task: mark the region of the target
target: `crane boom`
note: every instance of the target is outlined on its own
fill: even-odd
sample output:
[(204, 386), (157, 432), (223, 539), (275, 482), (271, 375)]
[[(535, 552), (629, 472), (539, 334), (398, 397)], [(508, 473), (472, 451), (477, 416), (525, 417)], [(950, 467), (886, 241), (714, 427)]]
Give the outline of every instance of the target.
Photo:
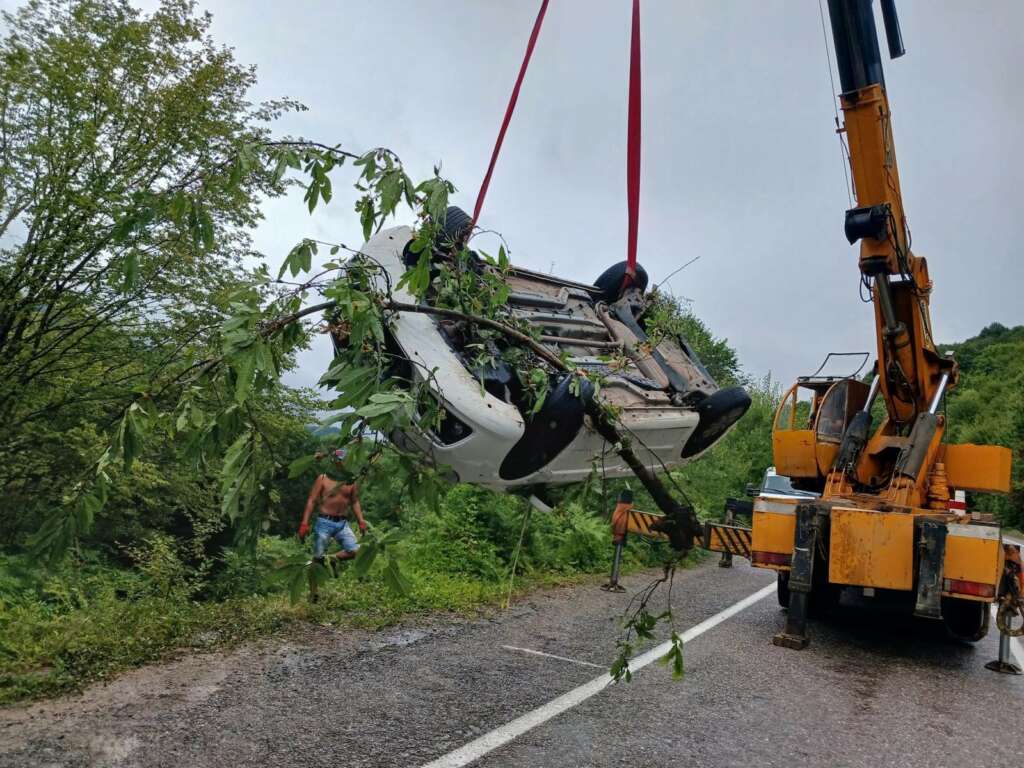
[[(937, 353), (931, 330), (929, 303), (931, 287), (926, 260), (912, 253), (900, 185), (891, 120), (871, 0), (828, 0), (842, 93), (840, 97), (858, 207), (846, 211), (845, 232), (850, 244), (860, 241), (859, 269), (866, 283), (870, 283), (875, 308), (880, 386), (890, 420), (900, 426), (912, 424), (917, 415), (928, 410), (943, 380), (950, 389), (957, 381), (957, 364)], [(903, 55), (902, 40), (892, 1), (882, 3), (891, 54)]]

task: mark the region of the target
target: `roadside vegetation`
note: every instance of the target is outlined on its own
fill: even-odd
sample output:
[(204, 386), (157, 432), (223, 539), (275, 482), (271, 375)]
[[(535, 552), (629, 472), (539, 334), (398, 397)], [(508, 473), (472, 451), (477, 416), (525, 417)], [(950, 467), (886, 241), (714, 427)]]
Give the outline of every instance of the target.
[(948, 441), (955, 442), (1002, 445), (1013, 450), (1013, 486), (1010, 495), (972, 494), (969, 505), (994, 513), (1002, 524), (1018, 531), (1024, 530), (1024, 325), (1011, 328), (993, 322), (976, 336), (959, 343), (941, 345), (942, 351), (952, 351), (960, 366), (961, 380), (946, 404), (949, 423)]
[[(447, 493), (436, 511), (402, 503), (405, 536), (400, 545), (403, 577), (409, 582), (405, 595), (388, 588), (381, 565), (360, 579), (350, 564), (320, 585), (318, 603), (310, 603), (303, 572), (297, 601), (289, 594), (296, 569), (289, 564), (309, 560), (309, 550), (288, 534), (261, 536), (254, 552), (227, 546), (208, 559), (188, 557), (201, 543), (153, 529), (137, 541), (126, 531), (108, 531), (119, 544), (112, 547), (86, 542), (54, 568), (47, 569), (14, 548), (0, 558), (0, 703), (60, 693), (184, 649), (210, 649), (295, 627), (297, 623), (374, 628), (428, 612), (468, 612), (499, 605), (508, 598), (511, 557), (519, 538), (526, 507), (524, 500), (460, 485)], [(596, 509), (569, 502), (555, 514), (531, 516), (518, 561), (514, 594), (540, 586), (572, 582), (589, 573), (606, 572), (612, 555), (607, 521)], [(626, 568), (654, 565), (663, 554), (659, 546), (636, 542), (627, 549)], [(368, 488), (367, 514), (373, 525), (380, 526), (380, 505), (388, 494)], [(294, 519), (279, 527), (294, 529)]]
[[(186, 459), (163, 444), (143, 451), (128, 471), (113, 474), (107, 502), (89, 530), (54, 564), (32, 555), (30, 539), (42, 521), (11, 520), (0, 559), (0, 703), (57, 694), (186, 649), (210, 649), (288, 629), (303, 622), (373, 628), (429, 612), (467, 612), (495, 608), (530, 589), (607, 574), (611, 564), (610, 512), (626, 480), (603, 481), (598, 472), (585, 485), (556, 491), (553, 513), (536, 513), (521, 496), (498, 494), (468, 485), (442, 486), (433, 498), (418, 498), (397, 469), (395, 455), (383, 454), (360, 490), (372, 540), (387, 542), (388, 555), (401, 563), (402, 592), (389, 585), (388, 557), (380, 557), (362, 574), (356, 564), (346, 564), (320, 583), (318, 603), (308, 600), (309, 547), (299, 543), (295, 529), (317, 468), (311, 467), (292, 477), (284, 464), (272, 479), (278, 502), (253, 542), (221, 514), (217, 473), (197, 474)], [(718, 516), (724, 500), (758, 479), (767, 459), (774, 392), (765, 383), (751, 386), (755, 403), (742, 422), (703, 460), (676, 471), (671, 479), (705, 517)], [(333, 445), (333, 432), (318, 433), (305, 421), (315, 401), (310, 393), (289, 392), (291, 408), (282, 406), (269, 435), (284, 457), (298, 456)], [(733, 351), (691, 315), (680, 315), (697, 347), (708, 352), (716, 374), (728, 380), (740, 373)], [(661, 565), (671, 552), (666, 545), (631, 538), (625, 552), (624, 571)], [(656, 509), (644, 491), (633, 481), (638, 509)], [(99, 425), (87, 422), (80, 429), (95, 434)]]

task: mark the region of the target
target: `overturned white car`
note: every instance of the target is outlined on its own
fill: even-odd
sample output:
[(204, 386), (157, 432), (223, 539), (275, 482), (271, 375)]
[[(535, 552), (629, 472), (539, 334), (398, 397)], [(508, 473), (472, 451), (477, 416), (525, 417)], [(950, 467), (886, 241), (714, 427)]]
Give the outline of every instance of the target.
[[(426, 314), (398, 311), (389, 328), (388, 347), (408, 358), (411, 372), (434, 371), (430, 384), (445, 413), (439, 429), (391, 436), (397, 443), (429, 454), (437, 463), (449, 466), (462, 481), (504, 490), (581, 482), (597, 467), (609, 477), (628, 476), (632, 471), (592, 426), (586, 400), (591, 396), (617, 408), (619, 427), (631, 439), (635, 453), (653, 470), (676, 467), (700, 454), (722, 437), (750, 406), (749, 395), (740, 387), (720, 389), (683, 338), (663, 339), (652, 347), (644, 328), (646, 273), (638, 266), (634, 283), (623, 290), (624, 262), (605, 271), (592, 286), (514, 267), (507, 272), (509, 313), (539, 330), (540, 341), (556, 355), (567, 355), (574, 367), (601, 377), (600, 390), (572, 391), (572, 375), (551, 373), (550, 389), (536, 413), (526, 404), (514, 370), (500, 363), (480, 368), (461, 345), (456, 323)], [(417, 257), (409, 252), (414, 230), (401, 225), (375, 234), (360, 250), (388, 273), (377, 278), (398, 302), (415, 303), (417, 298), (395, 286)], [(455, 242), (468, 233), (470, 217), (458, 208), (449, 208), (445, 228)]]

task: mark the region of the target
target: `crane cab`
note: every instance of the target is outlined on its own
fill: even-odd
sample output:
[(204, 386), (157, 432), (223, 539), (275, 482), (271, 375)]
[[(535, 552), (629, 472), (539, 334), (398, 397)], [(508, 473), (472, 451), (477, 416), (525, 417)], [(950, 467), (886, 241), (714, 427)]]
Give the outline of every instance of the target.
[(868, 398), (869, 386), (855, 377), (867, 361), (868, 353), (853, 353), (862, 358), (861, 365), (852, 373), (837, 375), (822, 373), (830, 368), (834, 358), (847, 357), (847, 354), (831, 353), (814, 374), (800, 378), (783, 396), (775, 413), (772, 432), (773, 458), (777, 473), (790, 478), (795, 488), (820, 492), (837, 455), (846, 426), (856, 413), (863, 408)]

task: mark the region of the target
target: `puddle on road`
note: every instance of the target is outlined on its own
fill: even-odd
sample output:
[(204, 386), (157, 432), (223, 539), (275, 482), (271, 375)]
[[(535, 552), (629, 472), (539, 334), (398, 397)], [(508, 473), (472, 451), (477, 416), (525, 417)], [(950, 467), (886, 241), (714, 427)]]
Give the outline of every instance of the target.
[(430, 633), (424, 630), (412, 629), (388, 634), (379, 639), (371, 642), (371, 647), (375, 650), (380, 650), (386, 648), (402, 647), (412, 645), (428, 637)]

